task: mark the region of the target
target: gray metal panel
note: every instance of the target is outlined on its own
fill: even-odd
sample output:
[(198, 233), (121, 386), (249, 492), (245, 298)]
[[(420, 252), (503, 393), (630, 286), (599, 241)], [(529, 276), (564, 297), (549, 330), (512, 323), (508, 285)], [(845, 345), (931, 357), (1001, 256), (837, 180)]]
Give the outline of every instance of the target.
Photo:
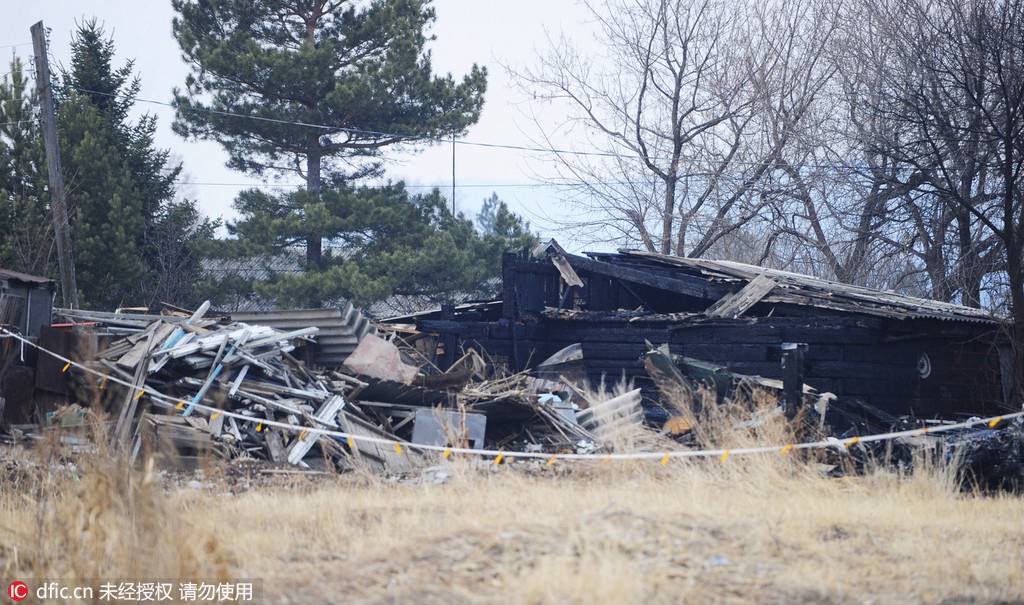
[(240, 312), (230, 314), (233, 320), (256, 325), (264, 325), (283, 330), (289, 330), (313, 326), (319, 329), (316, 339), (318, 345), (315, 360), (318, 365), (329, 367), (339, 366), (356, 347), (364, 335), (375, 332), (375, 328), (359, 309), (346, 302), (343, 306), (321, 309), (310, 309)]

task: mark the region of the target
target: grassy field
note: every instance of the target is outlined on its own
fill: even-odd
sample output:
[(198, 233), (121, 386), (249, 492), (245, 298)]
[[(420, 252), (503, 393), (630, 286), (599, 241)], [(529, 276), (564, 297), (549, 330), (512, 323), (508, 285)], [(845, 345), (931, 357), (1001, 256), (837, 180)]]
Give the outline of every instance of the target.
[(229, 467), (208, 468), (199, 478), (170, 476), (148, 469), (129, 472), (108, 462), (86, 461), (73, 470), (38, 459), (36, 470), (9, 462), (0, 490), (0, 576), (46, 578), (262, 578), (266, 602), (307, 603), (627, 603), (930, 602), (997, 603), (1024, 602), (1024, 499), (1007, 495), (986, 497), (958, 492), (949, 469), (926, 464), (907, 477), (880, 470), (852, 478), (822, 478), (814, 465), (778, 458), (660, 464), (502, 465), (458, 461), (443, 466), (447, 481), (435, 484), (436, 471), (401, 481), (354, 475), (301, 477), (250, 475)]

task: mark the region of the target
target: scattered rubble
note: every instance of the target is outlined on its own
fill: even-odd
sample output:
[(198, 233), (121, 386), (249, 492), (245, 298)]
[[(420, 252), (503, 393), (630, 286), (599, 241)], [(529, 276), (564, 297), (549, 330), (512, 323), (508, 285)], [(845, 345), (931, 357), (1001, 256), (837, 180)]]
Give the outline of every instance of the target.
[[(286, 331), (209, 315), (208, 303), (193, 313), (169, 312), (158, 314), (57, 310), (71, 329), (76, 329), (95, 351), (74, 353), (96, 374), (75, 373), (73, 393), (84, 406), (93, 395), (110, 417), (110, 444), (136, 456), (143, 447), (166, 448), (185, 459), (207, 453), (227, 458), (248, 457), (307, 468), (340, 469), (362, 466), (394, 473), (408, 472), (419, 464), (417, 450), (400, 446), (410, 444), (569, 453), (611, 451), (627, 427), (638, 428), (642, 422), (639, 389), (597, 402), (570, 382), (523, 373), (501, 375), (490, 372), (482, 358), (471, 351), (444, 373), (428, 364), (415, 364), (416, 352), (395, 335), (390, 339), (367, 332), (338, 368), (317, 368), (302, 361), (302, 348), (315, 342), (317, 327), (304, 327)], [(356, 435), (351, 442), (308, 432), (310, 426)], [(564, 368), (566, 360), (555, 357), (545, 367)], [(399, 446), (363, 440), (360, 436), (398, 442)], [(274, 424), (293, 425), (292, 431)]]

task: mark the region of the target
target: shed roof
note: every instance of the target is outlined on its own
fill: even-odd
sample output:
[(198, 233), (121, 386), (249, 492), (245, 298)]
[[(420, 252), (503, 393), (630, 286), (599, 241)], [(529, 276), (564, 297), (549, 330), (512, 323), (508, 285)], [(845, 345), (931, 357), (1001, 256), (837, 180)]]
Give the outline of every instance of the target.
[(28, 274), (0, 268), (0, 280), (15, 281), (19, 281), (25, 283), (29, 283), (41, 285), (47, 285), (52, 284), (55, 282), (48, 278)]

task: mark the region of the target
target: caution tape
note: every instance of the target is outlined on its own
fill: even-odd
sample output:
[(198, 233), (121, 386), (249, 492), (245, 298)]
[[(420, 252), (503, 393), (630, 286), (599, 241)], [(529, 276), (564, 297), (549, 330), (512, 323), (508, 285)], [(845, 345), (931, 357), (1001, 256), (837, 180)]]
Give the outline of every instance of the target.
[[(722, 463), (734, 456), (769, 454), (784, 455), (795, 450), (838, 448), (848, 449), (855, 445), (947, 432), (982, 425), (994, 428), (1003, 422), (1024, 416), (1024, 411), (984, 418), (976, 418), (958, 423), (853, 437), (842, 440), (832, 438), (809, 442), (767, 446), (694, 450), (678, 450), (601, 454), (557, 454), (558, 459), (571, 460), (659, 460), (663, 466), (675, 458), (718, 458)], [(440, 452), (446, 459), (454, 454), (492, 457), (497, 465), (507, 458), (546, 459), (548, 465), (553, 465), (556, 457), (549, 453), (508, 451), (418, 444), (373, 436), (352, 434), (323, 428), (291, 424), (264, 418), (248, 416), (195, 402), (193, 409), (257, 425), (257, 431), (272, 427), (299, 433), (302, 440), (310, 435), (330, 437), (345, 441), (351, 447), (354, 441), (393, 446), (397, 453), (402, 453), (403, 447), (415, 450)], [(131, 389), (139, 389), (136, 385), (87, 366), (42, 347), (18, 334), (1, 327), (0, 331), (74, 367), (101, 378), (104, 386), (108, 380)], [(149, 389), (142, 390), (153, 404), (170, 409), (177, 409), (181, 400)]]

